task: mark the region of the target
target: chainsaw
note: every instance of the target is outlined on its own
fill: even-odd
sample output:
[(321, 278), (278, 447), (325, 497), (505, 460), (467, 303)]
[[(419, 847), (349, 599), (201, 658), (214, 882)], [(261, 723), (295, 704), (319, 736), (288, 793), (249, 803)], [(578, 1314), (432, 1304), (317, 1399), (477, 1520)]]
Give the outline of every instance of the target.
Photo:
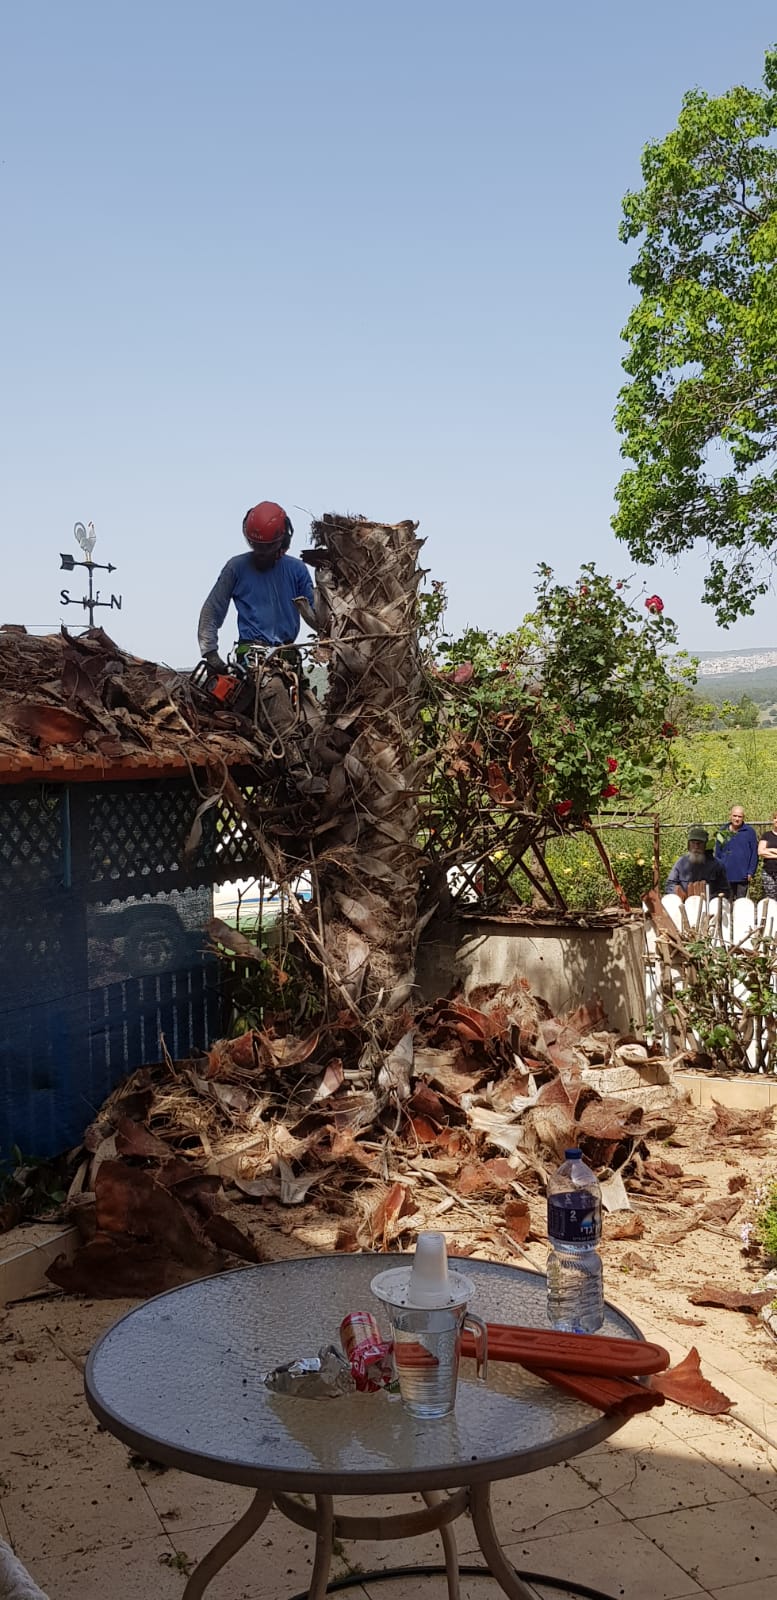
[(242, 715), (250, 714), (253, 705), (254, 691), (247, 668), (240, 662), (230, 663), (228, 672), (221, 672), (202, 659), (190, 675), (190, 684), (215, 703), (214, 708)]

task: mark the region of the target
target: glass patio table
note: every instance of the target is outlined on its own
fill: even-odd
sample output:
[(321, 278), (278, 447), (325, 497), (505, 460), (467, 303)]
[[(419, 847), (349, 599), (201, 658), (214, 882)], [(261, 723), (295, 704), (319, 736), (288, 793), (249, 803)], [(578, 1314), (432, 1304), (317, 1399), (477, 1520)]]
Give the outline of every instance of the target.
[[(462, 1361), (455, 1413), (432, 1421), (413, 1418), (397, 1396), (383, 1392), (309, 1401), (273, 1393), (261, 1382), (261, 1374), (290, 1359), (315, 1356), (320, 1346), (336, 1341), (341, 1318), (349, 1311), (371, 1309), (387, 1333), (383, 1307), (370, 1294), (370, 1281), (379, 1269), (408, 1262), (406, 1256), (348, 1254), (298, 1259), (246, 1268), (183, 1285), (134, 1308), (103, 1335), (90, 1352), (84, 1378), (89, 1407), (108, 1430), (146, 1458), (205, 1478), (252, 1487), (256, 1493), (247, 1511), (202, 1560), (188, 1579), (182, 1600), (199, 1600), (214, 1577), (257, 1531), (272, 1507), (317, 1536), (308, 1600), (320, 1600), (339, 1585), (329, 1581), (334, 1539), (390, 1540), (440, 1530), (449, 1600), (459, 1598), (459, 1565), (452, 1523), (468, 1511), (489, 1573), (509, 1600), (534, 1600), (534, 1592), (505, 1556), (492, 1520), (490, 1484), (564, 1462), (604, 1440), (623, 1424), (622, 1416), (606, 1416), (511, 1363), (491, 1363), (487, 1383), (476, 1381), (474, 1361)], [(475, 1284), (474, 1310), (486, 1320), (546, 1327), (544, 1277), (531, 1271), (467, 1259), (460, 1264)], [(425, 1504), (405, 1513), (361, 1516), (337, 1513), (334, 1495), (373, 1496), (418, 1493)], [(603, 1332), (640, 1340), (636, 1325), (608, 1304)], [(567, 1593), (596, 1594), (585, 1584), (542, 1578)], [(314, 1497), (307, 1506), (298, 1495)]]

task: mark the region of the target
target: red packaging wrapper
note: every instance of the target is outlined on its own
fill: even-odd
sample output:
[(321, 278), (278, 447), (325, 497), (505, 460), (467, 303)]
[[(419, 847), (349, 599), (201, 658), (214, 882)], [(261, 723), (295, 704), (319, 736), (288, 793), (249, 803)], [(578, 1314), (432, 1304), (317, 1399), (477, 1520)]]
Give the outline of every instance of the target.
[(381, 1339), (378, 1324), (370, 1312), (355, 1312), (347, 1314), (340, 1326), (341, 1343), (359, 1392), (375, 1392), (393, 1383), (394, 1375), (391, 1343)]
[(354, 1353), (365, 1346), (377, 1346), (381, 1341), (380, 1331), (373, 1313), (365, 1311), (356, 1311), (346, 1315), (341, 1322), (339, 1331), (342, 1347), (346, 1358), (350, 1361)]

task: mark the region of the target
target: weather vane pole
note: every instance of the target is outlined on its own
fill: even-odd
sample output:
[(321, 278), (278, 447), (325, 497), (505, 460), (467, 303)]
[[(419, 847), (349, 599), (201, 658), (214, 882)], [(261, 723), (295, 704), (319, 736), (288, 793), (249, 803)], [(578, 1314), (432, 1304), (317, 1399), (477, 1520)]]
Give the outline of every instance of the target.
[(74, 527), (74, 536), (80, 546), (85, 553), (86, 559), (78, 562), (70, 553), (60, 553), (61, 570), (72, 571), (78, 566), (86, 568), (88, 573), (88, 595), (78, 599), (71, 597), (67, 589), (62, 589), (59, 596), (63, 605), (80, 604), (89, 612), (89, 626), (94, 627), (94, 610), (102, 607), (121, 610), (123, 596), (112, 594), (109, 601), (100, 600), (100, 590), (93, 590), (93, 574), (95, 570), (104, 570), (110, 574), (118, 569), (112, 564), (102, 564), (92, 561), (92, 553), (97, 537), (94, 525), (91, 521), (86, 525), (77, 521)]

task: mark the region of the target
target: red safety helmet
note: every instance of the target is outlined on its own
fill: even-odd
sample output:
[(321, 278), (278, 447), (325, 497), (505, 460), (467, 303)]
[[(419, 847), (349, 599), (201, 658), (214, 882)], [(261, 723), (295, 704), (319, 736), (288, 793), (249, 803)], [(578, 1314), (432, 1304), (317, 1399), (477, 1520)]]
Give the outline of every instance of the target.
[(279, 545), (286, 549), (290, 542), (293, 529), (290, 519), (282, 507), (275, 502), (264, 501), (248, 510), (244, 518), (242, 527), (243, 533), (248, 543), (254, 547)]

